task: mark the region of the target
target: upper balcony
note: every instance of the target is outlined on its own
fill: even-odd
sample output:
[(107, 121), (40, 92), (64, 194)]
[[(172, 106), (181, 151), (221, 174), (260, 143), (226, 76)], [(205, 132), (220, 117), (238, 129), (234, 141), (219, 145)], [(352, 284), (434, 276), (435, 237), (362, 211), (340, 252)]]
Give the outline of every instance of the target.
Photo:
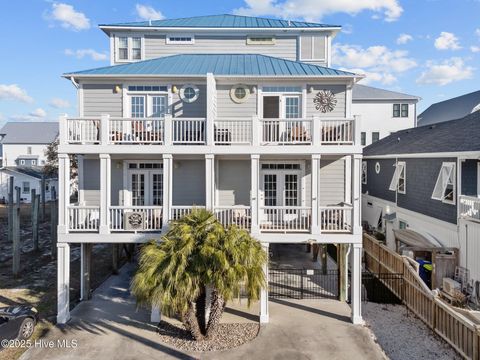
[(103, 115), (99, 117), (68, 118), (64, 117), (60, 119), (60, 141), (62, 145), (106, 145), (110, 146), (135, 145), (189, 146), (193, 145), (216, 146), (280, 146), (293, 145), (316, 146), (347, 146), (358, 145), (360, 141), (359, 130), (359, 122), (358, 118), (344, 119), (328, 119), (312, 117), (308, 119), (260, 119), (256, 116), (249, 118), (225, 118), (208, 121), (204, 118), (174, 118), (169, 115), (159, 118), (115, 118), (108, 115)]
[(459, 213), (460, 217), (464, 218), (469, 220), (480, 221), (480, 198), (472, 196), (460, 195), (459, 198)]

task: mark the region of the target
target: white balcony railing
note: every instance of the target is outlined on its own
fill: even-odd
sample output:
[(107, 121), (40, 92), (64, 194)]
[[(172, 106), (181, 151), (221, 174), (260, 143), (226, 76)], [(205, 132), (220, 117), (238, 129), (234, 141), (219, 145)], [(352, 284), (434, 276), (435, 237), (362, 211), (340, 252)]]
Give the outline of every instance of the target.
[(275, 144), (310, 144), (312, 141), (312, 120), (290, 119), (264, 119), (262, 122), (262, 144), (268, 145)]
[(173, 144), (205, 144), (206, 140), (205, 132), (206, 130), (206, 123), (205, 119), (199, 118), (173, 118), (172, 121), (172, 129), (173, 133), (172, 138)]
[(100, 210), (98, 206), (77, 206), (73, 205), (68, 207), (68, 230), (74, 232), (97, 232), (99, 229), (100, 214)]
[(350, 233), (352, 230), (352, 223), (353, 207), (348, 205), (342, 206), (334, 206), (320, 207), (320, 227), (321, 231), (328, 232), (335, 232)]
[(135, 232), (139, 231), (157, 232), (162, 229), (162, 212), (163, 208), (160, 206), (111, 206), (109, 210), (110, 214), (110, 231), (117, 231)]
[(100, 143), (100, 118), (68, 118), (66, 122), (66, 139), (67, 143), (76, 144), (96, 144)]
[(248, 206), (219, 206), (214, 208), (214, 212), (219, 222), (226, 227), (231, 225), (235, 225), (241, 229), (249, 230), (251, 226), (251, 208)]
[(321, 120), (321, 143), (324, 144), (338, 145), (343, 144), (354, 144), (354, 120)]
[(164, 141), (164, 118), (110, 118), (109, 125), (110, 142), (114, 144), (162, 144)]
[(240, 145), (245, 144), (247, 145), (252, 143), (252, 122), (250, 119), (246, 120), (236, 119), (230, 119), (228, 120), (216, 120), (214, 123), (214, 143), (217, 145)]
[(310, 231), (311, 225), (311, 207), (281, 207), (269, 206), (260, 208), (260, 230), (264, 232), (306, 232)]
[(461, 195), (459, 198), (459, 208), (460, 216), (462, 217), (480, 221), (480, 198), (477, 197)]
[(193, 206), (172, 206), (171, 209), (171, 220), (177, 220), (186, 215), (190, 213), (194, 208), (201, 209), (205, 208), (205, 206), (191, 205)]

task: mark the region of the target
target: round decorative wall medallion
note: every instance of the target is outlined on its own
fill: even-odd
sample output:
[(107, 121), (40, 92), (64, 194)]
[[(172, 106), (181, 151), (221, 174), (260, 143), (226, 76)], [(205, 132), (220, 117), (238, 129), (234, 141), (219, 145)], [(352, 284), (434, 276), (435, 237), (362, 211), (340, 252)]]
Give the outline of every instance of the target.
[(186, 84), (185, 86), (184, 84), (180, 90), (180, 97), (184, 102), (188, 103), (192, 103), (198, 99), (199, 95), (199, 90), (197, 86), (192, 84)]
[(236, 103), (242, 103), (246, 101), (249, 98), (250, 94), (250, 90), (248, 86), (240, 84), (239, 84), (232, 86), (232, 87), (230, 91), (230, 96), (232, 100)]
[(337, 100), (334, 93), (332, 91), (323, 89), (325, 90), (323, 90), (319, 91), (315, 96), (313, 100), (314, 106), (315, 104), (315, 109), (323, 113), (325, 113), (332, 112), (335, 108), (337, 104)]
[(381, 169), (380, 164), (379, 162), (376, 162), (375, 167), (375, 171), (378, 175), (379, 174)]

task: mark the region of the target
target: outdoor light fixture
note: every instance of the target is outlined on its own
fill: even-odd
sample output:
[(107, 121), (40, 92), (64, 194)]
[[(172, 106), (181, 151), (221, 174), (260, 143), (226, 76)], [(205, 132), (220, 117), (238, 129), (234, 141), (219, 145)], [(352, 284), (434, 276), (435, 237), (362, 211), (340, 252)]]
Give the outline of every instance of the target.
[(313, 93), (314, 92), (314, 88), (312, 85), (309, 89), (309, 93)]
[(257, 90), (257, 87), (255, 86), (253, 86), (251, 90), (252, 94), (255, 94)]
[(171, 90), (173, 94), (174, 93), (177, 94), (178, 92), (178, 88), (174, 85), (173, 85)]
[(114, 90), (114, 92), (118, 94), (119, 93), (123, 90), (122, 89), (120, 85), (115, 85)]

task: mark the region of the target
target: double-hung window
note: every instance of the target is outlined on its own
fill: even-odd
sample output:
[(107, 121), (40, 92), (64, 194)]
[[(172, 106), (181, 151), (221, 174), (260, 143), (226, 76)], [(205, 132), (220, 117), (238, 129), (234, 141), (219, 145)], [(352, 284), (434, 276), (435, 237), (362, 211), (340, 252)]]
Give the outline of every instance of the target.
[(456, 181), (455, 180), (455, 162), (443, 162), (436, 183), (434, 190), (432, 194), (432, 199), (441, 201), (447, 203), (451, 204), (455, 204)]
[(119, 37), (118, 40), (118, 59), (121, 60), (128, 60), (128, 37)]
[(30, 182), (22, 182), (22, 191), (25, 195), (26, 194), (30, 192)]
[(142, 60), (142, 54), (143, 38), (140, 36), (127, 36), (121, 35), (116, 38), (116, 60), (121, 62)]
[(367, 184), (367, 163), (368, 162), (364, 161), (362, 163), (362, 184)]
[(409, 108), (408, 104), (393, 104), (393, 116), (394, 118), (398, 118), (400, 117), (404, 118), (409, 116)]
[(406, 166), (405, 162), (401, 161), (402, 162), (397, 162), (395, 171), (391, 182), (389, 188), (390, 191), (397, 191), (400, 193), (405, 194), (406, 192)]
[(132, 60), (141, 60), (141, 38), (139, 37), (132, 37), (132, 45), (131, 56)]

